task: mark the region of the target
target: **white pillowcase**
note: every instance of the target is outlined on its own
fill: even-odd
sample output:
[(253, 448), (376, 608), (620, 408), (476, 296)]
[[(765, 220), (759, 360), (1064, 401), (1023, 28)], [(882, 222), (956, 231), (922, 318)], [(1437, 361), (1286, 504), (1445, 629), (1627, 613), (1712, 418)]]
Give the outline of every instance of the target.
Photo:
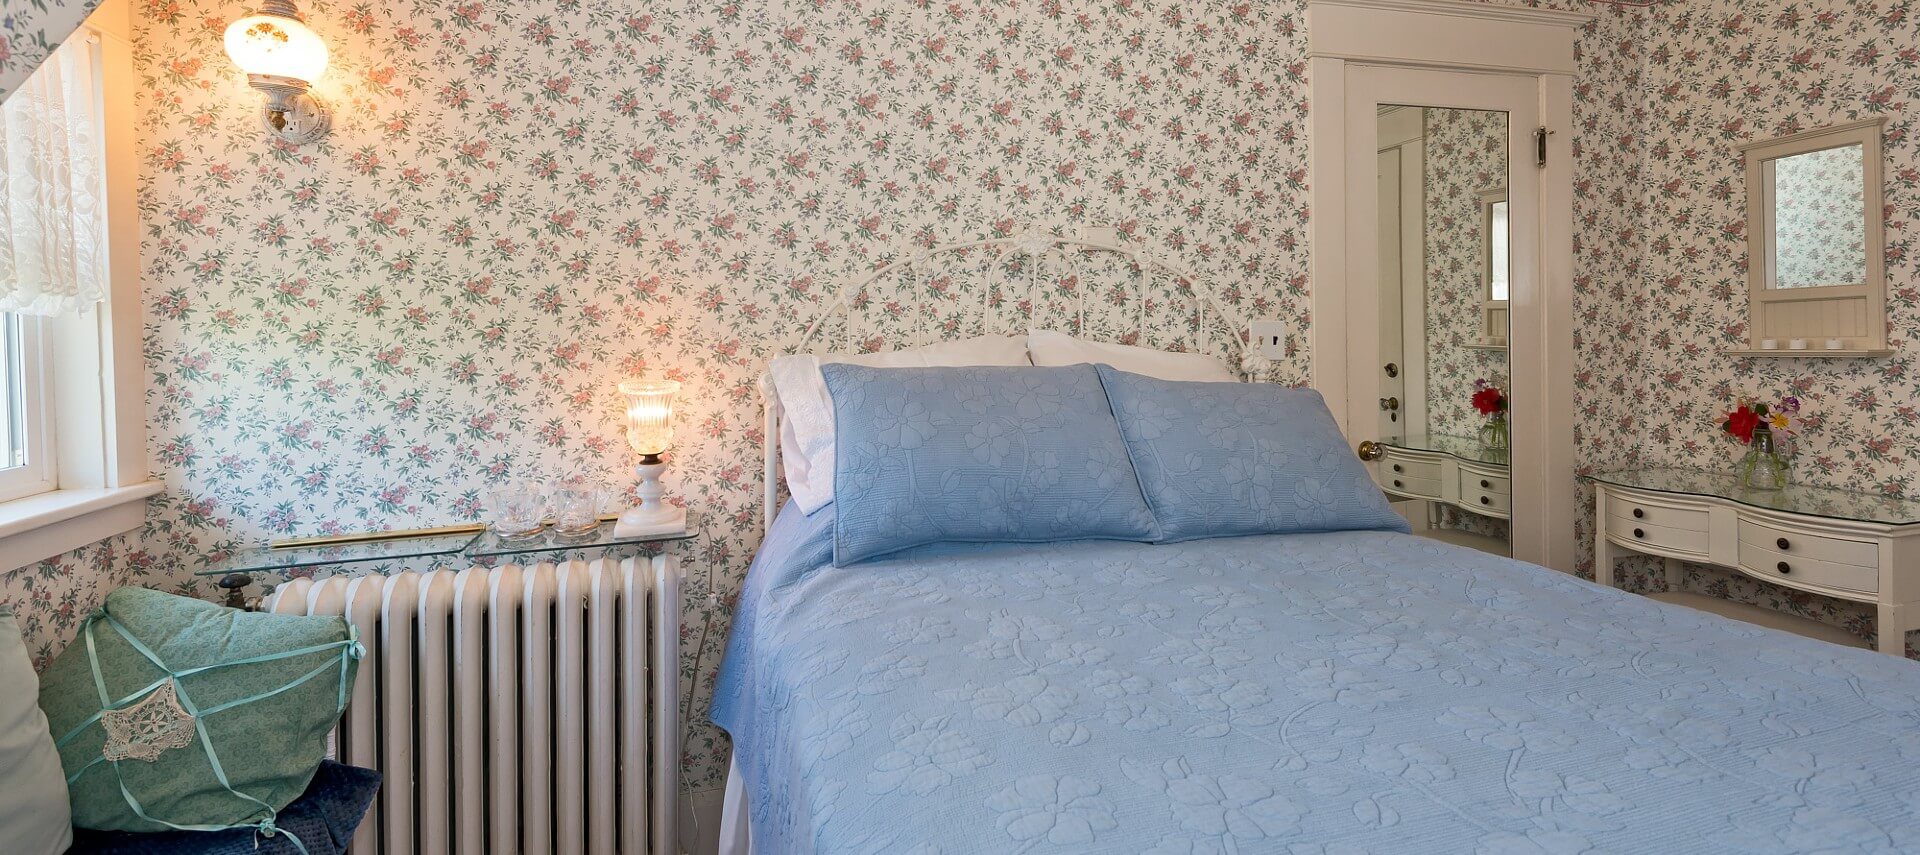
[(1034, 366), (1062, 366), (1078, 364), (1107, 364), (1119, 370), (1170, 381), (1239, 382), (1223, 360), (1203, 354), (1170, 352), (1141, 347), (1091, 341), (1050, 330), (1032, 331), (1027, 338), (1027, 349)]
[(864, 354), (806, 354), (776, 358), (769, 364), (769, 375), (783, 410), (779, 441), (783, 465), (790, 493), (803, 512), (809, 514), (833, 500), (834, 456), (834, 426), (832, 404), (819, 366), (826, 364), (852, 364), (874, 367), (987, 366), (1029, 366), (1026, 336), (982, 336), (912, 349)]
[(0, 784), (0, 849), (22, 855), (60, 855), (71, 843), (70, 809), (64, 771), (43, 712), (37, 704), (38, 683), (13, 616), (0, 605), (0, 693)]

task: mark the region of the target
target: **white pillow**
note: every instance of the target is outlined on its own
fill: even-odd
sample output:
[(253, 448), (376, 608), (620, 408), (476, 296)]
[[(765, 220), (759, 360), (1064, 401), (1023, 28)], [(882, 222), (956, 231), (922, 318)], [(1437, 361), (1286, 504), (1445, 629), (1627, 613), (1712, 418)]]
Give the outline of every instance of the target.
[(70, 809), (64, 771), (49, 731), (48, 722), (37, 702), (38, 684), (14, 617), (4, 606), (0, 608), (0, 693), (0, 782), (0, 848), (23, 855), (57, 855), (67, 850), (71, 842)]
[(1235, 382), (1239, 380), (1223, 360), (1203, 354), (1170, 352), (1141, 347), (1091, 341), (1050, 330), (1032, 331), (1027, 338), (1027, 348), (1034, 366), (1062, 366), (1078, 364), (1106, 364), (1123, 371), (1171, 381)]
[(834, 453), (834, 427), (832, 405), (820, 367), (824, 364), (853, 364), (873, 367), (992, 366), (1030, 365), (1024, 336), (982, 336), (912, 349), (864, 354), (806, 354), (776, 358), (769, 364), (769, 373), (784, 413), (779, 438), (782, 461), (790, 493), (803, 512), (809, 514), (833, 500)]

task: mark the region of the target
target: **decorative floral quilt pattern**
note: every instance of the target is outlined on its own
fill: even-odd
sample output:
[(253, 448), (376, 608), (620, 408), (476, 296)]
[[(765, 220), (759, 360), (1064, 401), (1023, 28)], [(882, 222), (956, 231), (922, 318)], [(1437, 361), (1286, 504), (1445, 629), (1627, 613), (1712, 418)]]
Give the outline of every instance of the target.
[(735, 735), (759, 844), (777, 852), (1576, 852), (1914, 851), (1920, 835), (1920, 665), (1666, 606), (1536, 567), (1405, 535), (1371, 532), (1216, 539), (1168, 546), (1081, 543), (946, 550), (843, 568), (822, 567), (818, 522), (785, 519), (753, 573), (716, 699), (716, 720)]

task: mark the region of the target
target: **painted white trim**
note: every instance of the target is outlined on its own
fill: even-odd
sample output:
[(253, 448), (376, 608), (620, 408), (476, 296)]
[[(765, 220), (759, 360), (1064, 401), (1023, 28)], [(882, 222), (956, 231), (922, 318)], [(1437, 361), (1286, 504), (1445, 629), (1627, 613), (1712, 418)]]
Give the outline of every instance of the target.
[[(1574, 30), (1591, 16), (1433, 0), (1309, 0), (1310, 158), (1312, 180), (1313, 384), (1322, 391), (1344, 429), (1370, 412), (1349, 405), (1356, 387), (1351, 354), (1377, 344), (1377, 324), (1352, 324), (1351, 318), (1378, 298), (1361, 295), (1373, 281), (1360, 261), (1373, 253), (1371, 176), (1358, 197), (1349, 181), (1350, 154), (1375, 143), (1376, 127), (1349, 127), (1348, 103), (1356, 75), (1422, 69), (1485, 72), (1529, 80), (1539, 123), (1561, 132), (1548, 137), (1548, 164), (1537, 169), (1531, 155), (1532, 124), (1509, 122), (1512, 192), (1533, 194), (1538, 208), (1528, 216), (1538, 238), (1536, 247), (1514, 247), (1514, 264), (1534, 270), (1533, 285), (1510, 302), (1515, 322), (1509, 350), (1514, 407), (1514, 506), (1539, 508), (1513, 525), (1515, 556), (1571, 573), (1576, 565), (1572, 379), (1573, 375), (1571, 113)], [(1499, 76), (1478, 80), (1461, 74), (1462, 87), (1417, 101), (1395, 96), (1394, 102), (1474, 109), (1507, 109), (1479, 103), (1469, 96)]]
[(1341, 177), (1346, 174), (1348, 156), (1344, 110), (1347, 88), (1345, 60), (1323, 57), (1309, 59), (1310, 103), (1318, 106), (1310, 111), (1309, 156), (1311, 183), (1310, 260), (1311, 304), (1311, 385), (1320, 390), (1337, 423), (1345, 429), (1348, 424), (1347, 378), (1349, 370), (1345, 340), (1348, 289), (1334, 285), (1347, 282), (1347, 202)]
[(1524, 350), (1509, 350), (1510, 359), (1531, 359), (1540, 369), (1540, 386), (1532, 390), (1543, 408), (1537, 419), (1543, 430), (1517, 448), (1520, 460), (1542, 460), (1539, 476), (1547, 485), (1537, 513), (1545, 535), (1545, 566), (1573, 573), (1578, 561), (1578, 545), (1575, 534), (1579, 511), (1575, 486), (1575, 360), (1573, 166), (1572, 78), (1567, 75), (1544, 75), (1539, 78), (1541, 123), (1550, 129), (1563, 129), (1547, 137), (1548, 162), (1537, 174), (1540, 210), (1539, 303), (1518, 309), (1536, 313), (1538, 333)]
[(1309, 7), (1351, 7), (1356, 9), (1407, 12), (1424, 15), (1443, 15), (1482, 20), (1554, 25), (1575, 28), (1585, 25), (1596, 17), (1591, 13), (1511, 6), (1480, 2), (1461, 2), (1457, 0), (1313, 0)]
[[(1310, 58), (1334, 58), (1360, 62), (1379, 62), (1460, 70), (1571, 74), (1576, 71), (1573, 47), (1577, 29), (1594, 18), (1586, 14), (1448, 0), (1310, 0), (1306, 11)], [(1317, 109), (1326, 102), (1313, 101)]]
[(57, 490), (0, 504), (0, 572), (16, 569), (122, 533), (139, 529), (144, 523), (146, 499), (161, 492), (164, 486), (155, 480), (135, 485), (97, 489)]

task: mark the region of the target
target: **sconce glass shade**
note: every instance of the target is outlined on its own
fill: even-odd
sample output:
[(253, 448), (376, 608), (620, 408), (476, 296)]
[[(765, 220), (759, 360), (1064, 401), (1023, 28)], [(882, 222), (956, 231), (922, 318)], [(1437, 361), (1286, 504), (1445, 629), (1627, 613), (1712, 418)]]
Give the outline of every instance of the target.
[(224, 43), (229, 57), (244, 71), (250, 75), (288, 78), (310, 83), (318, 79), (327, 66), (329, 55), (325, 42), (298, 18), (264, 11), (235, 21), (225, 30)]
[(672, 439), (673, 403), (681, 384), (675, 381), (656, 381), (626, 380), (619, 383), (619, 391), (626, 399), (627, 439), (633, 450), (643, 456), (654, 457), (670, 448)]

